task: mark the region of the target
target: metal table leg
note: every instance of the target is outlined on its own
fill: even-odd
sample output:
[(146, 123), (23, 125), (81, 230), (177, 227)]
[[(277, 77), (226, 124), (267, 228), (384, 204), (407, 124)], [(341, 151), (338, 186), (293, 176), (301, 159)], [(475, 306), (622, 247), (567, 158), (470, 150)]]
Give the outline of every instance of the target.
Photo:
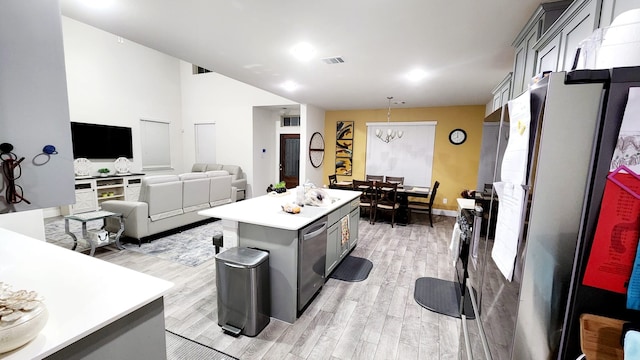
[(70, 231), (69, 226), (69, 219), (65, 218), (65, 233), (72, 237), (74, 244), (71, 250), (75, 251), (75, 250), (77, 247), (78, 241), (76, 236)]
[(116, 247), (120, 250), (123, 250), (124, 248), (121, 244), (119, 240), (124, 230), (124, 227), (123, 216), (121, 215), (117, 216), (116, 216), (119, 222), (119, 229), (115, 237), (115, 243)]
[(91, 247), (90, 254), (88, 255), (93, 256), (94, 256), (96, 245), (92, 240), (88, 234), (87, 227), (87, 221), (82, 221), (82, 235), (85, 240), (89, 243)]

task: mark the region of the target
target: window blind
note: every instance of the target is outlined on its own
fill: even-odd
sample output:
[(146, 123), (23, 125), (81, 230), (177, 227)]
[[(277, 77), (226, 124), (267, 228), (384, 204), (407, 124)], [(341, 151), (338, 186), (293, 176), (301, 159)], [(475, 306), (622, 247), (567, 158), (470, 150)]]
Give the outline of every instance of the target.
[(154, 121), (141, 119), (140, 122), (142, 157), (142, 166), (143, 170), (150, 170), (171, 169), (170, 143), (170, 124), (166, 122)]
[[(367, 123), (366, 175), (404, 176), (404, 184), (418, 186), (432, 186), (432, 171), (435, 135), (436, 121), (423, 121), (421, 122), (398, 122), (389, 124), (385, 122)], [(385, 132), (390, 128), (403, 131), (403, 137), (386, 143), (375, 136), (376, 128)]]

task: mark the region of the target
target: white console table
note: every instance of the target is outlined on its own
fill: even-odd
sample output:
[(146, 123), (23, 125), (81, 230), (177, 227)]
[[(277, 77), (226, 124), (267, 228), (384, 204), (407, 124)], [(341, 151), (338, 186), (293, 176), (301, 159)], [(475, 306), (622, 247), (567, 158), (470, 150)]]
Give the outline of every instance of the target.
[(76, 178), (75, 183), (75, 204), (69, 206), (62, 209), (63, 214), (67, 215), (95, 211), (99, 210), (102, 201), (111, 200), (122, 200), (137, 201), (139, 195), (142, 178), (145, 174), (130, 174), (132, 175), (82, 178)]

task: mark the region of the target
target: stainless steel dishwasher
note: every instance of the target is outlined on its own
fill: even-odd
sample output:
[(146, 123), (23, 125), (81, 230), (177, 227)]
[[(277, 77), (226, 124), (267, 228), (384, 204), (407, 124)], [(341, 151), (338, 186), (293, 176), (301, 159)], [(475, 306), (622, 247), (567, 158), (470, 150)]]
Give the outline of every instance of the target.
[(306, 305), (309, 301), (322, 286), (324, 284), (327, 237), (327, 217), (326, 216), (317, 220), (310, 225), (300, 230), (299, 234), (298, 253), (298, 280), (297, 309), (299, 313)]

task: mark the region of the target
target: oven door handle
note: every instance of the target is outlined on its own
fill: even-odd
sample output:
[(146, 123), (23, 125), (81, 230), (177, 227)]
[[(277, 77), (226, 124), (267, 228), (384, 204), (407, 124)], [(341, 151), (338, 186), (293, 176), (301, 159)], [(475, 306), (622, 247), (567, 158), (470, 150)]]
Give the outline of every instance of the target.
[(303, 241), (306, 241), (310, 239), (315, 237), (326, 230), (327, 226), (327, 222), (323, 220), (323, 222), (316, 224), (313, 228), (309, 229), (309, 232), (304, 234), (303, 237)]

